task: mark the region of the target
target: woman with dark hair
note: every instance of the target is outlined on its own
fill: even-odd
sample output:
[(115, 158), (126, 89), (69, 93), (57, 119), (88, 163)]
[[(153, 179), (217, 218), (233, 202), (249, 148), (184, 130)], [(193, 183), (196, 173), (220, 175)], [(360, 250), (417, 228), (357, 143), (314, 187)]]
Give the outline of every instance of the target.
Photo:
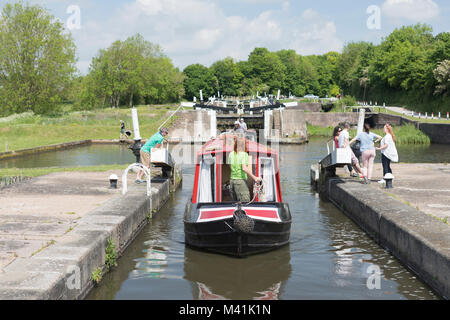
[(340, 126), (336, 126), (333, 131), (333, 138), (335, 143), (335, 147), (338, 148), (339, 148), (339, 134), (341, 133), (342, 129)]
[(376, 155), (374, 141), (377, 142), (383, 138), (375, 133), (370, 132), (370, 126), (367, 122), (364, 125), (364, 132), (359, 133), (350, 143), (351, 144), (357, 140), (361, 141), (360, 142), (360, 150), (362, 154), (363, 167), (366, 171), (367, 180), (366, 183), (370, 183), (370, 180), (372, 176), (374, 160)]
[[(338, 126), (334, 128), (333, 132), (333, 136), (336, 148), (339, 148), (339, 138), (341, 131), (342, 133), (342, 128), (339, 126)], [(350, 176), (353, 177), (358, 177), (358, 175), (350, 163), (347, 167), (350, 173)]]
[(241, 138), (234, 137), (234, 150), (229, 154), (228, 163), (231, 168), (231, 179), (230, 184), (231, 190), (231, 194), (233, 201), (244, 202), (250, 202), (250, 194), (249, 189), (247, 183), (247, 174), (256, 182), (261, 182), (262, 179), (253, 175), (251, 163), (249, 163), (249, 156), (247, 152), (247, 147), (246, 140)]

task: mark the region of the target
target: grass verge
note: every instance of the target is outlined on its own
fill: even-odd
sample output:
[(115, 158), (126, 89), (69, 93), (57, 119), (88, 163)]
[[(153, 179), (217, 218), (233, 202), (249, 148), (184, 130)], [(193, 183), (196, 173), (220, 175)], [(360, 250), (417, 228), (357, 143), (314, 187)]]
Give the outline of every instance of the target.
[[(396, 145), (407, 144), (420, 144), (427, 145), (431, 143), (430, 138), (421, 131), (413, 125), (410, 124), (402, 126), (393, 126), (394, 133), (396, 137)], [(324, 127), (314, 126), (307, 123), (307, 131), (309, 137), (329, 137), (331, 140), (334, 127)], [(376, 129), (372, 131), (381, 136), (385, 135), (382, 129)], [(350, 132), (350, 136), (351, 138), (356, 136), (356, 130), (352, 129)]]
[[(132, 122), (130, 109), (112, 109), (111, 108), (91, 111), (85, 111), (66, 113), (60, 116), (54, 117), (48, 117), (37, 115), (30, 113), (25, 113), (4, 118), (0, 118), (0, 152), (24, 149), (56, 144), (83, 140), (100, 139), (110, 140), (111, 139), (119, 139), (120, 133), (120, 120), (124, 121), (126, 125), (126, 130), (133, 131)], [(176, 110), (177, 106), (171, 106), (160, 105), (156, 106), (137, 106), (139, 119), (140, 133), (143, 138), (147, 138), (154, 134), (158, 128), (168, 117), (168, 112)], [(166, 124), (168, 126), (176, 120), (176, 116)]]

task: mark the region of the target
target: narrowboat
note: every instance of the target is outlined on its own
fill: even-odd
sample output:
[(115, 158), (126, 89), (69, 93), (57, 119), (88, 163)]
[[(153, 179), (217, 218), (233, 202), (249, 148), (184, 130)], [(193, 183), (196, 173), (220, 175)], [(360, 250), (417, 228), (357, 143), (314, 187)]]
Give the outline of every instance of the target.
[[(280, 181), (278, 152), (253, 140), (237, 134), (224, 133), (218, 137), (204, 144), (196, 156), (195, 176), (192, 197), (185, 207), (184, 219), (185, 243), (191, 247), (238, 257), (243, 257), (279, 248), (289, 243), (291, 224), (291, 216), (288, 204), (283, 202)], [(262, 183), (249, 188), (251, 201), (247, 203), (238, 203), (232, 200), (230, 192), (230, 183), (231, 169), (227, 161), (229, 153), (234, 151), (234, 141), (237, 136), (245, 141), (253, 174), (262, 179)], [(254, 184), (250, 177), (247, 182), (250, 187)]]

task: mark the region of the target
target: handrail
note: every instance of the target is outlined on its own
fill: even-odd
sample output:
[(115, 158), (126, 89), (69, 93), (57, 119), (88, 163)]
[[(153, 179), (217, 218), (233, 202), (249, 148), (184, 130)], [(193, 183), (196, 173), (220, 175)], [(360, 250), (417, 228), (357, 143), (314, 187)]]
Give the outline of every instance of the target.
[(151, 178), (150, 169), (140, 163), (135, 163), (131, 165), (123, 172), (122, 177), (122, 193), (124, 196), (127, 192), (127, 175), (129, 171), (130, 170), (134, 168), (140, 170), (138, 171), (143, 171), (146, 176), (147, 186), (147, 197), (150, 197), (150, 208), (152, 204), (151, 201)]
[[(332, 152), (336, 150), (336, 147), (334, 139), (332, 139), (328, 141), (326, 145), (327, 145), (327, 151), (328, 155)], [(330, 153), (330, 149), (329, 145), (331, 141), (333, 144), (332, 150)]]
[(176, 111), (169, 117), (159, 126), (158, 131), (163, 127), (163, 125), (167, 123), (182, 107), (184, 111), (184, 108), (182, 104), (180, 104), (180, 105)]

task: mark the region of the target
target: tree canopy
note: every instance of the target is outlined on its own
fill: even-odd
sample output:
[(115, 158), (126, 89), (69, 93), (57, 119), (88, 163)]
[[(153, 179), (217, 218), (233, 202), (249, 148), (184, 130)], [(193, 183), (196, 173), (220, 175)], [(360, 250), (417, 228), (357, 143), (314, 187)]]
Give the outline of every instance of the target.
[(77, 101), (77, 107), (83, 109), (101, 107), (118, 107), (122, 104), (127, 104), (131, 107), (136, 103), (161, 103), (173, 101), (179, 101), (184, 94), (183, 75), (172, 64), (171, 60), (166, 57), (159, 46), (145, 40), (141, 35), (137, 34), (123, 41), (116, 41), (107, 49), (100, 50), (97, 56), (93, 58), (88, 75), (81, 80), (78, 88), (80, 95)]
[[(351, 42), (346, 44), (341, 53), (331, 52), (321, 55), (301, 56), (293, 50), (283, 50), (272, 52), (265, 48), (255, 48), (249, 55), (248, 60), (235, 62), (231, 57), (213, 63), (210, 68), (198, 64), (189, 66), (185, 70), (186, 79), (184, 83), (188, 100), (201, 89), (208, 93), (220, 91), (224, 95), (238, 95), (275, 94), (279, 89), (285, 95), (291, 94), (300, 97), (310, 93), (321, 97), (336, 96), (340, 94), (353, 96), (360, 100), (391, 104), (399, 104), (418, 111), (450, 111), (450, 102), (448, 92), (448, 61), (450, 61), (450, 33), (446, 32), (433, 36), (431, 27), (423, 24), (417, 24), (396, 29), (378, 45), (367, 42)], [(202, 71), (201, 81), (199, 81), (199, 73), (193, 74), (191, 68)], [(191, 83), (197, 83), (194, 88)]]
[(3, 9), (0, 20), (0, 115), (30, 111), (40, 114), (54, 112), (63, 97), (70, 86), (75, 70), (75, 46), (70, 34), (64, 32), (64, 26), (40, 6), (17, 4), (6, 4)]

